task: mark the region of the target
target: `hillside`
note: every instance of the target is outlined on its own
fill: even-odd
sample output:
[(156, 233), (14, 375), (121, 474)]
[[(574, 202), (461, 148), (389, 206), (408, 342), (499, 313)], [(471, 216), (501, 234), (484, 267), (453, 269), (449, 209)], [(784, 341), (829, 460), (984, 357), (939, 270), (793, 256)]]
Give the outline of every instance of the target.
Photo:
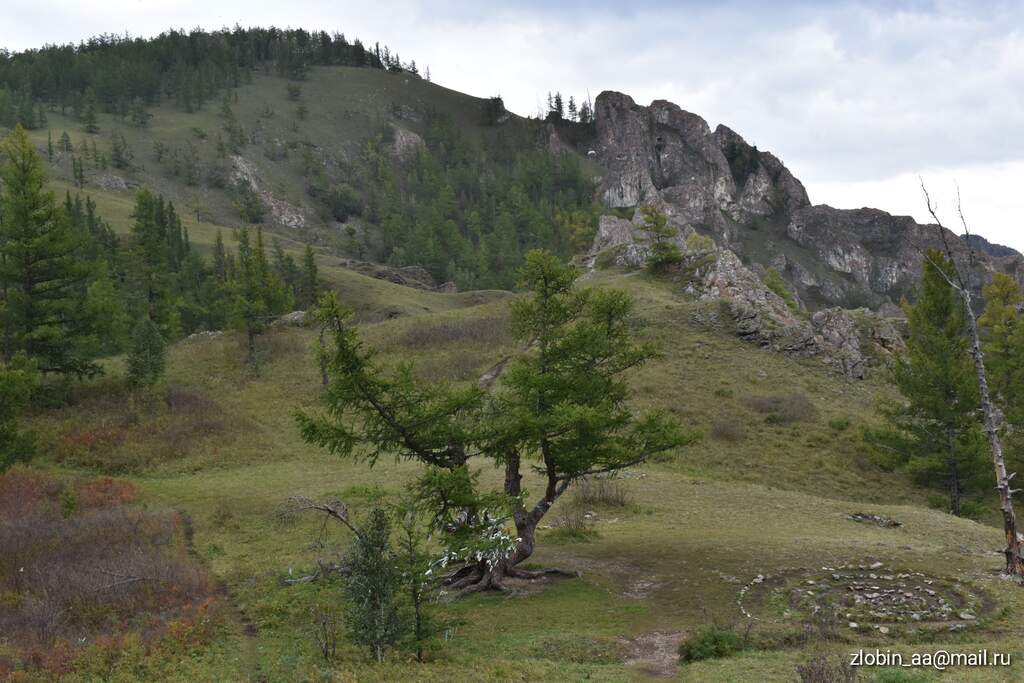
[[(695, 435), (694, 441), (608, 476), (588, 476), (556, 501), (542, 521), (528, 568), (563, 570), (536, 580), (510, 577), (504, 593), (438, 594), (430, 606), (446, 621), (418, 663), (406, 646), (377, 662), (343, 636), (328, 657), (325, 632), (340, 633), (352, 534), (328, 519), (295, 510), (294, 499), (341, 500), (360, 523), (380, 502), (397, 500), (424, 467), (388, 453), (373, 464), (332, 453), (302, 438), (295, 414), (322, 407), (325, 394), (316, 351), (321, 332), (309, 319), (261, 311), (258, 363), (247, 364), (244, 311), (220, 329), (183, 329), (168, 342), (164, 377), (151, 388), (130, 387), (124, 347), (99, 358), (102, 375), (50, 384), (24, 417), (41, 444), (35, 459), (0, 476), (0, 623), (0, 674), (13, 680), (332, 681), (572, 680), (793, 681), (797, 667), (818, 656), (845, 660), (856, 648), (1008, 652), (1015, 663), (1024, 655), (1021, 589), (1001, 575), (1003, 538), (991, 514), (972, 520), (944, 512), (945, 498), (886, 465), (864, 434), (881, 423), (879, 405), (897, 394), (882, 368), (905, 349), (897, 303), (915, 292), (922, 261), (913, 250), (933, 229), (869, 209), (847, 212), (814, 205), (780, 160), (666, 101), (641, 108), (624, 94), (601, 93), (591, 122), (526, 119), (397, 68), (314, 64), (288, 78), (261, 67), (190, 113), (170, 97), (147, 105), (145, 125), (99, 110), (94, 133), (54, 105), (31, 135), (56, 195), (89, 195), (128, 255), (116, 286), (131, 289), (139, 191), (146, 187), (176, 206), (193, 252), (212, 264), (219, 235), (241, 262), (241, 229), (259, 230), (297, 261), (312, 244), (321, 286), (354, 312), (353, 327), (384, 369), (410, 367), (409, 378), (465, 389), (535, 343), (512, 339), (516, 271), (529, 248), (543, 247), (582, 267), (576, 286), (590, 292), (623, 291), (637, 303), (625, 326), (658, 353), (645, 366), (625, 371), (632, 411), (662, 410)], [(1016, 667), (958, 668), (952, 680), (929, 670), (863, 669), (861, 681), (1017, 681)], [(730, 655), (680, 664), (678, 646), (711, 627), (732, 628), (744, 647)], [(1020, 275), (1021, 255), (979, 239), (978, 287), (998, 272)], [(656, 274), (647, 261), (661, 239), (678, 246), (680, 260)], [(508, 474), (503, 463), (479, 467), (480, 488), (499, 490)], [(545, 489), (544, 468), (524, 468), (527, 499)], [(645, 204), (663, 211), (668, 237), (654, 236), (645, 218)], [(244, 139), (225, 142), (237, 124)]]
[[(414, 670), (395, 663), (378, 669), (344, 659), (334, 670), (341, 680), (449, 680), (453, 677), (620, 680), (673, 673), (672, 644), (711, 619), (735, 624), (737, 591), (759, 574), (787, 581), (826, 566), (883, 562), (890, 571), (924, 571), (941, 581), (952, 580), (1002, 607), (984, 607), (983, 623), (962, 633), (918, 636), (913, 649), (998, 647), (1017, 653), (1020, 632), (1009, 615), (1021, 600), (1013, 587), (995, 578), (999, 531), (921, 507), (921, 495), (896, 475), (879, 473), (862, 450), (858, 429), (873, 420), (873, 402), (886, 387), (872, 382), (852, 384), (823, 367), (758, 350), (714, 322), (717, 306), (684, 301), (647, 276), (603, 275), (595, 286), (625, 287), (639, 298), (646, 337), (658, 342), (666, 355), (633, 379), (642, 403), (664, 406), (706, 434), (700, 443), (618, 479), (627, 501), (618, 507), (566, 498), (552, 514), (554, 522), (578, 506), (594, 516), (593, 530), (580, 541), (546, 529), (538, 562), (580, 573), (580, 577), (517, 589), (510, 600), (483, 596), (456, 602), (447, 608), (464, 620), (433, 663)], [(166, 408), (162, 402), (131, 420), (114, 380), (80, 389), (69, 407), (37, 418), (53, 447), (39, 464), (71, 478), (110, 473), (136, 485), (149, 505), (189, 515), (196, 554), (226, 586), (226, 603), (242, 613), (240, 625), (229, 614), (218, 634), (184, 660), (173, 659), (173, 680), (301, 680), (316, 675), (319, 654), (304, 632), (309, 607), (330, 592), (330, 585), (283, 585), (282, 578), (303, 573), (345, 541), (337, 532), (311, 550), (320, 523), (309, 517), (283, 523), (276, 514), (289, 495), (339, 496), (358, 507), (368, 505), (374, 491), (395, 492), (413, 468), (386, 460), (372, 470), (331, 456), (299, 441), (290, 408), (312, 404), (319, 380), (311, 356), (312, 333), (281, 327), (266, 340), (273, 358), (254, 379), (237, 362), (241, 340), (228, 336), (181, 341), (171, 355), (166, 395), (195, 408)], [(447, 312), (435, 301), (451, 295), (429, 294), (423, 304), (432, 311), (363, 326), (364, 334), (391, 359), (412, 359), (421, 373), (432, 378), (471, 379), (499, 358), (510, 342), (500, 327), (505, 307), (498, 301)], [(803, 613), (770, 611), (754, 624), (754, 635), (777, 644), (767, 650), (680, 669), (681, 680), (739, 680), (756, 670), (764, 680), (790, 681), (794, 664), (806, 658), (798, 645)], [(851, 642), (890, 645), (886, 637), (850, 634), (844, 626), (828, 650), (845, 653)], [(755, 399), (780, 396), (799, 407), (772, 420)], [(848, 520), (856, 512), (896, 518), (903, 526), (893, 530)], [(125, 660), (125, 677), (152, 675), (153, 660)], [(979, 669), (968, 680), (1000, 680)], [(83, 438), (99, 429), (99, 441)]]

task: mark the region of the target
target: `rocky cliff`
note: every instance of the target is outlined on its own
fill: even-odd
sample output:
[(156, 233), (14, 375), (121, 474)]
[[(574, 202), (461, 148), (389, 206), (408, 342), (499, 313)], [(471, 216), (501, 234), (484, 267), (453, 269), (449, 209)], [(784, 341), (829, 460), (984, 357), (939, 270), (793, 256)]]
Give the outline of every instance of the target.
[[(811, 203), (805, 189), (778, 158), (747, 143), (738, 133), (720, 124), (713, 132), (702, 118), (662, 99), (644, 107), (622, 93), (602, 92), (594, 104), (596, 138), (590, 154), (604, 170), (599, 189), (605, 205), (616, 212), (602, 217), (589, 260), (592, 265), (645, 266), (652, 241), (638, 211), (628, 221), (629, 209), (651, 203), (666, 213), (684, 260), (673, 271), (691, 296), (722, 299), (739, 335), (770, 348), (805, 356), (818, 356), (849, 377), (862, 377), (868, 366), (903, 345), (894, 320), (902, 315), (898, 305), (904, 296), (912, 299), (926, 250), (948, 242), (980, 302), (981, 287), (997, 272), (1005, 272), (1024, 282), (1024, 256), (976, 236), (968, 243), (953, 233), (874, 209), (843, 210)], [(779, 272), (794, 296), (788, 304), (763, 282), (769, 266)], [(713, 238), (712, 248), (694, 234)]]
[[(904, 295), (912, 297), (925, 249), (942, 247), (937, 227), (872, 209), (842, 210), (823, 205), (812, 206), (805, 189), (777, 157), (748, 144), (739, 134), (720, 124), (713, 132), (703, 118), (667, 101), (657, 100), (646, 107), (638, 105), (627, 95), (605, 91), (596, 99), (594, 155), (604, 170), (599, 191), (607, 207), (631, 207), (648, 203), (660, 206), (680, 232), (694, 231), (713, 236), (719, 246), (733, 251), (745, 265), (758, 273), (773, 265), (791, 285), (799, 301), (810, 311), (836, 306), (891, 311)], [(1024, 259), (1016, 252), (977, 240), (975, 266), (969, 269), (967, 244), (950, 232), (945, 235), (966, 270), (977, 293), (993, 272), (1005, 272), (1024, 280)]]

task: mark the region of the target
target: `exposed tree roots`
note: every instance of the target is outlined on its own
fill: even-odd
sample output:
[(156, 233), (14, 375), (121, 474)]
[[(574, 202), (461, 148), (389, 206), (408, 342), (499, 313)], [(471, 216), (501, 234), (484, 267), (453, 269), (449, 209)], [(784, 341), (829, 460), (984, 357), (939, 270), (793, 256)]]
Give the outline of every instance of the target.
[(520, 569), (501, 563), (489, 568), (486, 563), (478, 563), (464, 566), (450, 574), (445, 581), (448, 590), (464, 595), (487, 591), (497, 591), (506, 592), (510, 589), (504, 584), (504, 580), (509, 578), (532, 581), (542, 579), (548, 576), (557, 576), (574, 577), (578, 574), (554, 568), (531, 571)]

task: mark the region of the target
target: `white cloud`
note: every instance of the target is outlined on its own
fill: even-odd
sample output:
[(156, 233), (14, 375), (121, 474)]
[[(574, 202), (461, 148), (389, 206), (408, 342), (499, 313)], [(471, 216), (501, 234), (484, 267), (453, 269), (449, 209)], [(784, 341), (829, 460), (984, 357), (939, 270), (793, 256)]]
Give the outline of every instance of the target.
[[(156, 33), (168, 27), (274, 24), (344, 31), (347, 35), (388, 44), (405, 58), (430, 66), (435, 82), (479, 96), (500, 93), (515, 112), (532, 115), (551, 89), (578, 96), (610, 89), (625, 91), (644, 104), (655, 98), (669, 99), (715, 123), (725, 123), (761, 148), (773, 151), (807, 184), (813, 200), (891, 208), (914, 205), (917, 199), (916, 176), (926, 169), (941, 169), (940, 178), (958, 177), (966, 202), (987, 227), (978, 230), (1024, 251), (1024, 236), (1004, 232), (1024, 213), (1024, 195), (1016, 189), (1024, 154), (1024, 16), (1022, 1), (984, 3), (950, 0), (889, 2), (786, 3), (639, 3), (626, 9), (594, 3), (494, 5), (464, 2), (325, 2), (297, 0), (288, 3), (230, 0), (214, 3), (191, 0), (116, 0), (105, 3), (45, 0), (6, 0), (4, 42), (16, 49), (103, 32)], [(909, 205), (896, 200), (909, 195)]]

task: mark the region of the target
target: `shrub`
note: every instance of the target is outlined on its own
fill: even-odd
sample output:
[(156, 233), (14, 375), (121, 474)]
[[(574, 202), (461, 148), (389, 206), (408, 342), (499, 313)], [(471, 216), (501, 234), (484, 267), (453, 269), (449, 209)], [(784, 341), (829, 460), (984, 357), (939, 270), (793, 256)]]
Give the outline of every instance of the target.
[(828, 426), (833, 430), (839, 432), (844, 431), (850, 426), (851, 422), (848, 418), (836, 418), (838, 419), (833, 419), (828, 422)]
[(789, 308), (796, 311), (799, 307), (789, 290), (785, 282), (777, 270), (773, 267), (769, 267), (766, 272), (763, 282), (768, 289), (780, 297)]
[(679, 647), (680, 663), (686, 663), (728, 657), (742, 650), (746, 644), (745, 637), (737, 633), (733, 629), (721, 627), (713, 624), (704, 627), (692, 636), (683, 641)]
[(555, 542), (588, 542), (596, 538), (598, 534), (593, 528), (591, 520), (580, 506), (569, 505), (562, 508), (558, 515), (553, 518), (551, 523), (552, 529), (549, 540)]
[(714, 240), (710, 237), (695, 232), (688, 237), (686, 241), (686, 248), (689, 253), (700, 253), (713, 250), (715, 246)]

